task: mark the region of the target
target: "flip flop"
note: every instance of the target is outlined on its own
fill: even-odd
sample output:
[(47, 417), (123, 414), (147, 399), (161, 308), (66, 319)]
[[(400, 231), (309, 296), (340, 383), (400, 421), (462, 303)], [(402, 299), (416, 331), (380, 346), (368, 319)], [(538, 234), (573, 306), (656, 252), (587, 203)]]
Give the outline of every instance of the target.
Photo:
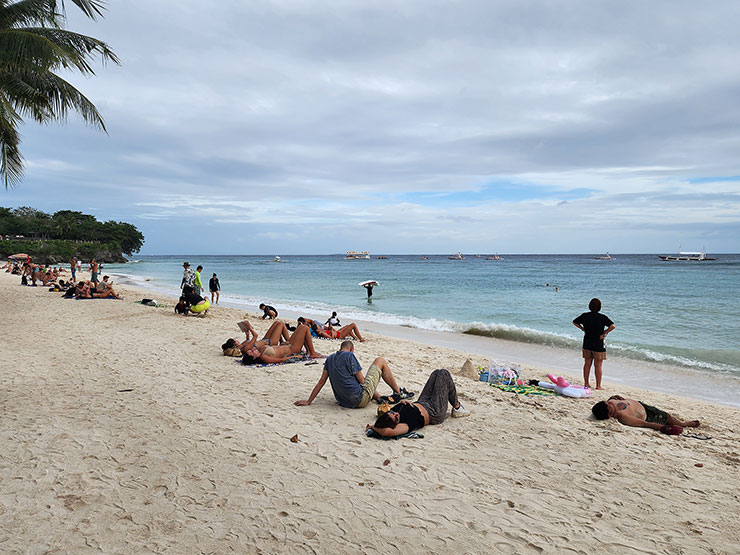
[(405, 388), (400, 388), (400, 398), (403, 399), (408, 399), (414, 397), (415, 393), (407, 391)]
[(386, 403), (393, 405), (397, 404), (402, 398), (400, 393), (398, 394), (394, 394), (387, 396), (381, 396), (375, 401), (379, 404)]
[(700, 440), (709, 440), (713, 437), (706, 434), (686, 433), (685, 432), (684, 436), (694, 438)]

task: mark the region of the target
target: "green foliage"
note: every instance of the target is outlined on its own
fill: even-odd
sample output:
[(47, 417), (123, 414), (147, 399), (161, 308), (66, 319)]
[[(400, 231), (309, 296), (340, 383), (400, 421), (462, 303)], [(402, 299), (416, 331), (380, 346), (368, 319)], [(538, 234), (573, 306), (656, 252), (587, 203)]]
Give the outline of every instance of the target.
[[(76, 111), (87, 124), (105, 131), (104, 121), (94, 104), (72, 85), (55, 72), (74, 70), (83, 75), (94, 75), (91, 63), (94, 58), (119, 64), (119, 60), (107, 44), (97, 39), (65, 30), (66, 18), (63, 1), (51, 0), (0, 0), (0, 176), (6, 187), (18, 185), (23, 175), (23, 159), (19, 149), (20, 141), (18, 127), (26, 116), (40, 123), (66, 120), (69, 111)], [(71, 0), (86, 16), (95, 19), (102, 14), (105, 4), (104, 0)]]
[(140, 250), (144, 242), (144, 236), (136, 227), (129, 223), (112, 221), (100, 222), (93, 216), (76, 211), (62, 210), (50, 215), (29, 207), (22, 207), (15, 209), (0, 207), (0, 235), (16, 236), (21, 235), (25, 238), (43, 239), (38, 241), (18, 241), (10, 240), (0, 241), (0, 255), (5, 256), (20, 252), (24, 252), (36, 256), (65, 260), (75, 255), (86, 260), (101, 257), (100, 253), (108, 253), (115, 258), (121, 258), (122, 254), (130, 255)]

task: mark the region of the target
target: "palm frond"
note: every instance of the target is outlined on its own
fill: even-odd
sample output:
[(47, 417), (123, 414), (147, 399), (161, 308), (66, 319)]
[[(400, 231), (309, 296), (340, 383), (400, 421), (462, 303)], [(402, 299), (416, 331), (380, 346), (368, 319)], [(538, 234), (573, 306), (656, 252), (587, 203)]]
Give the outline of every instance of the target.
[(23, 175), (23, 158), (19, 150), (20, 140), (20, 136), (17, 130), (17, 125), (23, 121), (3, 94), (0, 94), (0, 177), (4, 183), (6, 189), (14, 187), (21, 182)]
[(45, 69), (69, 68), (73, 67), (84, 74), (95, 74), (89, 62), (99, 55), (103, 63), (112, 62), (120, 65), (120, 60), (106, 43), (92, 37), (58, 28), (38, 28), (22, 28), (0, 31), (0, 65), (26, 66), (31, 65)]
[(85, 123), (106, 132), (104, 120), (94, 104), (77, 89), (65, 80), (49, 71), (42, 73), (29, 71), (3, 75), (0, 71), (0, 89), (6, 92), (14, 108), (24, 115), (28, 115), (40, 123), (47, 123), (51, 121), (57, 121), (66, 122), (69, 111), (75, 111), (80, 115)]
[(5, 0), (0, 3), (0, 29), (6, 29), (31, 25), (57, 26), (59, 15), (56, 11), (56, 0), (23, 0), (16, 2), (9, 2)]

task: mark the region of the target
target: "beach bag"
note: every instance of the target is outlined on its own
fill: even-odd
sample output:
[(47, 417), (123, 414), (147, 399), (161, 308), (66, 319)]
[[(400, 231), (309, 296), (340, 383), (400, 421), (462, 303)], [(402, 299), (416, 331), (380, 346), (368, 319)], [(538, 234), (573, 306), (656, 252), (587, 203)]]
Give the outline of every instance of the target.
[(515, 364), (510, 364), (492, 360), (489, 362), (488, 379), (488, 383), (497, 383), (505, 385), (515, 385), (523, 383), (523, 377), (519, 366)]

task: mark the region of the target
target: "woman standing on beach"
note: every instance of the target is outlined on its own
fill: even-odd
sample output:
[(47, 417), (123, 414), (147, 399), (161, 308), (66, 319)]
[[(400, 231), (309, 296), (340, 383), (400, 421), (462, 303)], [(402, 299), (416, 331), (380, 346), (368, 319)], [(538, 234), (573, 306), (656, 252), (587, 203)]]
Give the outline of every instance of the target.
[(601, 301), (597, 298), (593, 298), (589, 303), (589, 312), (584, 313), (573, 320), (573, 325), (579, 328), (584, 334), (582, 353), (584, 359), (583, 374), (585, 387), (590, 387), (589, 381), (591, 365), (593, 364), (597, 390), (603, 389), (601, 385), (602, 377), (602, 368), (603, 362), (606, 358), (606, 353), (604, 341), (608, 333), (615, 329), (614, 323), (605, 315), (600, 313), (601, 307)]

